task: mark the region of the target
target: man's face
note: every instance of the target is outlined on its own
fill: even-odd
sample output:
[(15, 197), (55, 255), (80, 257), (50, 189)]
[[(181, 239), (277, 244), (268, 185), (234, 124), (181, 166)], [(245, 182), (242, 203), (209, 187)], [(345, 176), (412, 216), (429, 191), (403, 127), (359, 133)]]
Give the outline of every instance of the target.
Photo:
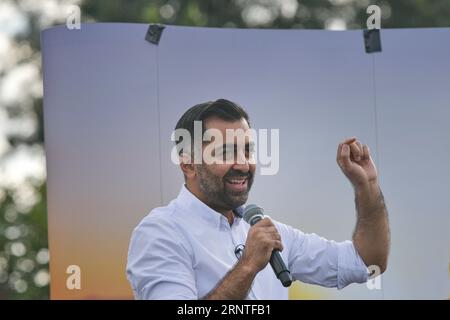
[[(206, 129), (217, 129), (222, 133), (223, 143), (217, 141), (207, 142), (203, 143), (203, 151), (209, 144), (209, 149), (212, 150), (211, 154), (217, 159), (221, 158), (224, 163), (219, 163), (207, 164), (204, 159), (202, 164), (196, 165), (196, 181), (206, 203), (217, 211), (224, 210), (232, 210), (244, 204), (247, 200), (249, 192), (253, 182), (256, 164), (249, 162), (253, 156), (253, 142), (251, 137), (249, 125), (245, 119), (229, 122), (216, 117), (207, 119), (204, 125)], [(235, 137), (226, 139), (227, 132), (227, 128), (229, 133), (231, 128), (235, 134)]]

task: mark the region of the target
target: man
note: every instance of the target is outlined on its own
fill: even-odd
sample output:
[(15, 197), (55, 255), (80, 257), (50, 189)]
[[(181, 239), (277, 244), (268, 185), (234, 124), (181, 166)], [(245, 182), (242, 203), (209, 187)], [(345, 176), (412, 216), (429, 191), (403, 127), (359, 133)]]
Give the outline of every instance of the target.
[[(357, 213), (357, 222), (352, 241), (336, 242), (327, 240), (314, 234), (306, 234), (294, 228), (266, 217), (252, 226), (242, 220), (242, 214), (253, 182), (256, 165), (252, 158), (252, 140), (247, 133), (242, 144), (238, 138), (218, 144), (216, 140), (203, 141), (199, 150), (193, 147), (194, 141), (189, 141), (187, 150), (179, 150), (180, 164), (185, 180), (178, 197), (166, 207), (157, 208), (144, 218), (133, 232), (128, 255), (127, 274), (136, 298), (141, 299), (288, 299), (288, 290), (282, 286), (268, 263), (273, 250), (278, 249), (292, 275), (293, 279), (324, 286), (342, 288), (353, 282), (361, 283), (367, 280), (369, 266), (377, 266), (382, 273), (386, 269), (390, 238), (387, 213), (382, 194), (378, 184), (376, 168), (371, 158), (368, 146), (362, 144), (354, 138), (347, 139), (339, 144), (337, 155), (338, 165), (354, 187)], [(249, 116), (239, 105), (224, 99), (195, 105), (183, 115), (176, 125), (176, 129), (184, 129), (194, 137), (194, 121), (202, 121), (203, 131), (215, 129), (226, 136), (227, 130), (248, 133), (250, 129)], [(211, 156), (225, 159), (232, 155), (232, 161), (200, 162), (193, 161), (196, 152), (205, 150), (215, 142)]]

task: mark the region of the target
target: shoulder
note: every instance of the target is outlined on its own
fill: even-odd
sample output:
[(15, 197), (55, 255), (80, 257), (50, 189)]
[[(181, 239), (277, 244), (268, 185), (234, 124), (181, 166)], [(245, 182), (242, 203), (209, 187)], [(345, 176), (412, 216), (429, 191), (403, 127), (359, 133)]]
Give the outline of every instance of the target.
[(146, 215), (134, 229), (131, 238), (131, 246), (136, 245), (140, 247), (145, 246), (172, 245), (185, 247), (187, 242), (182, 227), (182, 221), (180, 221), (179, 213), (177, 212), (177, 208), (173, 201), (167, 206), (154, 208), (150, 213)]
[(167, 206), (154, 208), (143, 218), (135, 228), (133, 232), (140, 232), (155, 228), (160, 229), (174, 228), (175, 224), (174, 217), (175, 209), (174, 205), (171, 203)]
[(290, 240), (298, 239), (302, 239), (305, 235), (305, 233), (298, 229), (294, 227), (276, 220), (272, 219), (272, 220), (281, 236), (286, 238)]

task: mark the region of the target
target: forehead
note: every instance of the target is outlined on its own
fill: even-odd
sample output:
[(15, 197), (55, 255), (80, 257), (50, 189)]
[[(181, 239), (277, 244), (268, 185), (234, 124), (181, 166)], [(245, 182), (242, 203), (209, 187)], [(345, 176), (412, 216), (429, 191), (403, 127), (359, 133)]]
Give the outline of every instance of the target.
[(239, 120), (233, 121), (228, 121), (221, 119), (217, 117), (212, 117), (207, 119), (204, 123), (204, 129), (217, 129), (221, 131), (225, 134), (227, 129), (231, 129), (235, 130), (240, 129), (246, 131), (248, 131), (250, 128), (247, 121), (243, 118)]
[(253, 141), (252, 132), (248, 123), (244, 118), (234, 121), (229, 121), (225, 120), (215, 117), (211, 117), (204, 122), (205, 136), (209, 136), (208, 130), (212, 129), (217, 130), (221, 133), (222, 139), (216, 141), (215, 137), (210, 143), (235, 143), (239, 144), (244, 143), (246, 144)]

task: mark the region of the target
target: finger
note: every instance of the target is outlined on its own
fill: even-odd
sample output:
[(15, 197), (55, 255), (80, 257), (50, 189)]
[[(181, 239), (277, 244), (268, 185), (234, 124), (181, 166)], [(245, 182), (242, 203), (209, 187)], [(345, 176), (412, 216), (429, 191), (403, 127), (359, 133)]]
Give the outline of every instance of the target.
[(282, 250), (284, 249), (281, 241), (277, 240), (274, 240), (272, 241), (273, 249), (276, 249), (280, 251), (284, 251)]
[(270, 225), (270, 221), (267, 219), (264, 218), (260, 220), (255, 223), (254, 226), (263, 227), (269, 226)]
[(363, 144), (358, 140), (357, 139), (356, 143), (358, 146), (360, 153), (361, 160), (365, 160), (364, 150), (363, 148)]
[(362, 150), (360, 150), (356, 142), (355, 142), (351, 144), (350, 143), (351, 154), (354, 160), (356, 161), (360, 161), (361, 159), (362, 154)]
[(362, 143), (358, 140), (354, 142), (357, 144), (355, 145), (357, 145), (360, 152), (360, 155), (362, 159), (364, 155), (363, 152), (363, 147)]
[(342, 164), (344, 168), (350, 168), (351, 164), (350, 155), (350, 146), (346, 144), (345, 143), (342, 147), (341, 158)]
[(266, 217), (264, 217), (264, 218), (257, 222), (258, 227), (267, 227), (274, 226), (272, 221), (270, 221), (272, 220)]
[(357, 138), (353, 136), (354, 137), (351, 137), (347, 138), (342, 141), (343, 144), (348, 144), (352, 143), (357, 140)]
[(266, 233), (278, 233), (278, 231), (275, 226), (266, 226), (268, 227), (263, 227), (262, 231), (263, 230)]
[(364, 158), (365, 160), (369, 160), (370, 158), (370, 151), (368, 145), (363, 145), (363, 150)]
[(277, 232), (271, 232), (273, 233), (269, 233), (269, 235), (273, 240), (277, 240), (281, 241), (281, 237), (279, 233)]
[(346, 138), (343, 142), (342, 140), (342, 144), (350, 144), (357, 140), (357, 138), (355, 137), (348, 137), (350, 138)]
[(338, 146), (336, 158), (337, 163), (340, 164), (341, 164), (340, 161), (342, 150), (343, 143), (340, 143)]

